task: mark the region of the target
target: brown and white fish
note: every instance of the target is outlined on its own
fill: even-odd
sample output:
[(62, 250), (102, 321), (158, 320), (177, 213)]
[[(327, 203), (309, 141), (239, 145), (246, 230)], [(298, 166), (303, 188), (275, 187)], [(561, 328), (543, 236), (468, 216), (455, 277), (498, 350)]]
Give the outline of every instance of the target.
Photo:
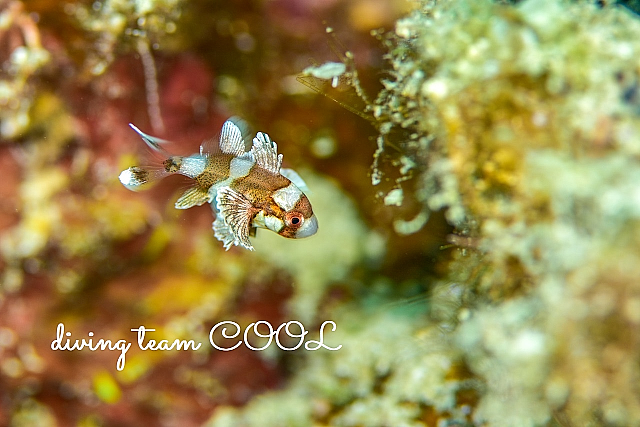
[(168, 156), (159, 169), (134, 166), (123, 171), (119, 177), (121, 183), (127, 188), (134, 191), (144, 188), (148, 183), (172, 174), (180, 174), (191, 178), (196, 182), (175, 203), (176, 209), (186, 209), (209, 202), (217, 215), (212, 227), (216, 238), (222, 242), (227, 250), (233, 245), (239, 245), (250, 250), (254, 249), (249, 239), (249, 235), (255, 235), (256, 228), (266, 228), (286, 238), (304, 238), (317, 233), (318, 223), (305, 192), (306, 185), (294, 170), (281, 168), (282, 154), (277, 154), (277, 145), (267, 134), (260, 132), (254, 137), (251, 149), (247, 152), (243, 132), (248, 127), (242, 120), (232, 117), (223, 124), (218, 147), (211, 148), (205, 143), (200, 148), (200, 153), (187, 156), (171, 156), (161, 146), (165, 141), (145, 134), (131, 123), (130, 127), (153, 149)]

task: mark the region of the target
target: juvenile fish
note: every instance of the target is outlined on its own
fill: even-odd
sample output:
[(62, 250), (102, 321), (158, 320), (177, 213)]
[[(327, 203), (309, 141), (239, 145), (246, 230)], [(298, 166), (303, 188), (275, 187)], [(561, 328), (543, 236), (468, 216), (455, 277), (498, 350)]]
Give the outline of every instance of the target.
[(131, 128), (138, 133), (149, 147), (167, 156), (159, 168), (133, 166), (121, 172), (119, 179), (124, 186), (133, 191), (138, 191), (154, 181), (172, 174), (181, 174), (194, 180), (194, 184), (175, 203), (176, 209), (185, 209), (210, 203), (216, 215), (213, 227), (215, 237), (222, 242), (227, 251), (233, 244), (254, 251), (248, 236), (254, 236), (257, 228), (266, 228), (286, 238), (304, 238), (317, 233), (318, 223), (305, 192), (306, 185), (296, 172), (290, 169), (281, 168), (282, 154), (277, 154), (277, 145), (267, 134), (260, 132), (254, 137), (251, 149), (247, 152), (242, 129), (248, 128), (241, 119), (233, 117), (224, 123), (217, 147), (210, 147), (205, 143), (201, 145), (199, 153), (188, 156), (173, 156), (166, 152), (162, 146), (166, 141), (147, 135), (130, 123)]

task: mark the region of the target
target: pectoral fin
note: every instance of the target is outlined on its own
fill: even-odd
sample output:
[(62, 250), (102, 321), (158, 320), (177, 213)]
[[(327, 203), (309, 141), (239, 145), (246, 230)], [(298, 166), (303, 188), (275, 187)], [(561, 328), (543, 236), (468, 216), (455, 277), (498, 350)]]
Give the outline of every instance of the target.
[(251, 223), (257, 211), (250, 201), (241, 194), (228, 187), (223, 187), (218, 190), (216, 201), (217, 209), (219, 213), (213, 225), (216, 237), (223, 242), (227, 250), (232, 244), (236, 245), (240, 245), (250, 250), (254, 250), (249, 240), (251, 227)]
[(180, 198), (176, 201), (175, 206), (176, 209), (186, 209), (190, 208), (194, 206), (200, 206), (210, 201), (210, 197), (207, 191), (205, 191), (198, 187), (194, 187), (185, 191)]

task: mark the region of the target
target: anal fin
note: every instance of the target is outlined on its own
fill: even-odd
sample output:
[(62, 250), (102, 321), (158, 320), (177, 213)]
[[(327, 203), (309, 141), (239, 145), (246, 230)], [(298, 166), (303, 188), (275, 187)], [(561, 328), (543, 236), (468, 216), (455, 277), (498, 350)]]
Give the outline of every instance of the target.
[(203, 190), (198, 187), (192, 187), (184, 192), (176, 202), (174, 207), (177, 209), (186, 209), (190, 208), (194, 206), (200, 206), (210, 201), (210, 197), (207, 191)]

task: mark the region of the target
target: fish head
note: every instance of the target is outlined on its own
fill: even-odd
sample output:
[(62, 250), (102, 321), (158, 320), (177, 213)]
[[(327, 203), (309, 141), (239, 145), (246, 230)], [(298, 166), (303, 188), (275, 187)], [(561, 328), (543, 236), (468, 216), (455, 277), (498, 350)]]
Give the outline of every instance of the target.
[(290, 181), (288, 186), (279, 189), (274, 192), (272, 198), (279, 209), (274, 210), (281, 222), (281, 226), (277, 233), (282, 236), (288, 238), (303, 238), (308, 237), (316, 233), (318, 228), (318, 222), (313, 212), (311, 204), (308, 198), (297, 185)]
[(318, 229), (318, 221), (312, 209), (310, 201), (304, 193), (294, 184), (290, 183), (288, 187), (283, 188), (274, 192), (270, 206), (256, 215), (253, 221), (253, 226), (268, 229), (284, 237), (293, 239), (309, 237), (315, 234)]
[(307, 196), (302, 193), (298, 202), (292, 209), (283, 213), (283, 222), (284, 226), (278, 232), (281, 236), (289, 238), (304, 238), (316, 234), (318, 227), (318, 222)]

